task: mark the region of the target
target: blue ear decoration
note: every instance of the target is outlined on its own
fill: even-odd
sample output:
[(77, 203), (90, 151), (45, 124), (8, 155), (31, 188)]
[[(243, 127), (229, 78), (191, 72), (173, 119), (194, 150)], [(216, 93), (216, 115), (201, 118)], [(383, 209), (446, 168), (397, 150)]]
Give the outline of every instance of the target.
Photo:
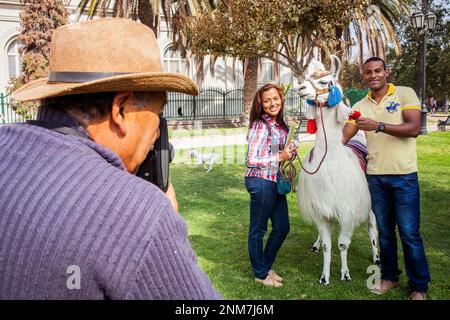
[(307, 104), (308, 104), (312, 106), (314, 106), (315, 105), (314, 100), (308, 99), (306, 100)]
[(329, 89), (329, 93), (328, 100), (327, 105), (328, 103), (328, 107), (333, 107), (339, 104), (342, 100), (342, 96), (341, 92), (337, 86), (330, 86)]

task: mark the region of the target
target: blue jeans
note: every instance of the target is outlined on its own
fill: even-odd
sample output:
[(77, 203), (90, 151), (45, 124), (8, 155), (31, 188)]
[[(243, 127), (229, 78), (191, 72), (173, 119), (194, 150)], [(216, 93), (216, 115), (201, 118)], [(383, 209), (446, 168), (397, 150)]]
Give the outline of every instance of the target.
[(409, 279), (408, 285), (412, 291), (427, 292), (430, 279), (430, 275), (427, 260), (425, 254), (423, 242), (420, 233), (420, 196), (417, 172), (409, 174), (401, 175), (368, 175), (368, 182), (372, 203), (372, 208), (376, 217), (379, 235), (380, 254), (382, 278), (394, 282), (399, 280), (400, 271), (398, 267), (397, 246), (397, 240), (395, 230), (397, 223), (404, 254), (404, 260), (406, 272)]
[[(265, 179), (253, 177), (246, 177), (245, 182), (246, 188), (250, 195), (250, 222), (248, 240), (248, 249), (251, 262), (255, 277), (265, 279), (275, 260), (276, 256), (290, 229), (288, 210), (286, 195), (281, 195), (277, 193), (276, 183)], [(267, 229), (269, 218), (272, 224), (272, 229), (268, 237), (265, 247), (263, 249), (263, 242)]]

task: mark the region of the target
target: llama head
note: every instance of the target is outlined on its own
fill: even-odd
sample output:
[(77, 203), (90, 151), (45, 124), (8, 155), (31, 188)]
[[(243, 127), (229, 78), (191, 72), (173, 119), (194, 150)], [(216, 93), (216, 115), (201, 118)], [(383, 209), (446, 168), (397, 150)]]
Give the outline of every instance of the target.
[[(341, 91), (331, 92), (334, 90), (340, 89), (337, 83), (339, 73), (341, 66), (340, 59), (333, 55), (331, 57), (331, 70), (325, 70), (325, 68), (321, 62), (315, 61), (309, 65), (306, 74), (305, 81), (300, 84), (298, 93), (301, 98), (311, 101), (321, 103), (328, 103), (330, 99), (334, 99), (333, 94), (342, 94)], [(331, 101), (334, 106), (338, 103), (335, 101)]]
[(321, 62), (315, 61), (309, 65), (306, 74), (306, 80), (300, 85), (298, 93), (302, 99), (307, 99), (307, 110), (306, 115), (307, 119), (318, 119), (319, 114), (317, 110), (318, 107), (323, 107), (322, 111), (323, 111), (327, 114), (327, 118), (335, 117), (336, 121), (340, 123), (346, 120), (351, 112), (351, 109), (342, 102), (342, 90), (337, 81), (341, 67), (340, 59), (332, 54), (331, 59), (331, 70), (325, 70), (325, 68)]

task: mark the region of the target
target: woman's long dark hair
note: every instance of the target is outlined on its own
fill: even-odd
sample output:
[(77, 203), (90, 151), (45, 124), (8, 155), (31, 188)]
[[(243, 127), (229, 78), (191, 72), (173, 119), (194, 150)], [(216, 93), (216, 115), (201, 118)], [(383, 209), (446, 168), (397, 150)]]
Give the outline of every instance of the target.
[(262, 115), (265, 113), (263, 109), (262, 98), (263, 92), (267, 91), (273, 88), (275, 88), (278, 92), (282, 101), (280, 110), (276, 117), (276, 122), (286, 129), (286, 131), (289, 131), (289, 127), (284, 118), (284, 104), (285, 100), (282, 88), (278, 84), (266, 84), (260, 88), (255, 95), (250, 113), (249, 128), (251, 128), (254, 122), (261, 119), (262, 121)]

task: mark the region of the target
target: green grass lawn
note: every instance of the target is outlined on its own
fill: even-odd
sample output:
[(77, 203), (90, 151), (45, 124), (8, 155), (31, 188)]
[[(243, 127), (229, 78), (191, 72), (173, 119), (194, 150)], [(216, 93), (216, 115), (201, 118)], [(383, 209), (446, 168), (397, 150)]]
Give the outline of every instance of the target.
[[(337, 247), (337, 228), (334, 229), (330, 286), (320, 286), (317, 281), (322, 269), (322, 254), (310, 253), (309, 248), (315, 240), (317, 233), (315, 226), (307, 224), (301, 217), (296, 202), (296, 194), (290, 193), (288, 197), (291, 226), (291, 230), (277, 257), (274, 268), (285, 279), (283, 288), (266, 287), (255, 283), (247, 251), (247, 235), (249, 219), (249, 195), (245, 189), (243, 175), (245, 168), (244, 162), (245, 146), (229, 146), (203, 150), (226, 154), (226, 159), (223, 164), (216, 165), (210, 173), (206, 175), (204, 167), (195, 167), (188, 162), (186, 154), (178, 154), (177, 159), (171, 168), (171, 178), (176, 189), (181, 212), (188, 224), (190, 241), (198, 257), (199, 265), (206, 273), (217, 290), (227, 299), (405, 299), (408, 293), (407, 280), (404, 270), (402, 251), (399, 250), (400, 267), (403, 271), (400, 287), (383, 296), (372, 295), (367, 288), (366, 279), (370, 276), (366, 272), (367, 267), (372, 264), (370, 241), (365, 227), (361, 226), (355, 231), (349, 251), (348, 260), (352, 281), (348, 283), (340, 283), (340, 266), (339, 251)], [(418, 137), (419, 176), (421, 189), (421, 230), (430, 267), (432, 280), (429, 293), (429, 299), (450, 299), (450, 293), (450, 209), (450, 133), (435, 133)], [(301, 148), (302, 158), (311, 147), (311, 144), (303, 144)]]

